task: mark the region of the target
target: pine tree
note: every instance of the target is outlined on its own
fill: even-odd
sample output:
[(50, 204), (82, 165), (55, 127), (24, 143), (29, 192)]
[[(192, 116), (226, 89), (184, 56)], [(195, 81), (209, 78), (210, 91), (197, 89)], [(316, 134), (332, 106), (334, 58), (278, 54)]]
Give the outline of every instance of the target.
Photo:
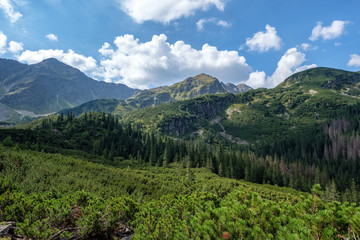
[(219, 166), (218, 170), (219, 168), (218, 173), (218, 175), (221, 177), (225, 176), (224, 175), (223, 167), (221, 162), (220, 162)]
[(357, 203), (359, 198), (359, 194), (357, 190), (357, 187), (355, 183), (354, 179), (352, 179), (350, 189), (350, 202), (355, 203)]
[(327, 184), (325, 188), (325, 192), (324, 193), (323, 198), (329, 201), (338, 201), (339, 199), (339, 195), (336, 189), (335, 181), (333, 180), (332, 179), (331, 183)]
[(250, 175), (248, 167), (247, 166), (245, 167), (244, 176), (245, 176), (244, 179), (246, 181), (250, 181)]
[(191, 162), (189, 161), (187, 161), (187, 180), (191, 182), (194, 181), (194, 174), (191, 168)]
[(163, 158), (163, 162), (162, 164), (164, 168), (167, 168), (168, 167), (168, 163), (170, 163), (170, 152), (169, 147), (170, 149), (169, 145), (166, 145), (164, 152)]
[(155, 165), (157, 161), (157, 156), (155, 144), (152, 144), (151, 148), (150, 149), (149, 163), (153, 166), (155, 166)]

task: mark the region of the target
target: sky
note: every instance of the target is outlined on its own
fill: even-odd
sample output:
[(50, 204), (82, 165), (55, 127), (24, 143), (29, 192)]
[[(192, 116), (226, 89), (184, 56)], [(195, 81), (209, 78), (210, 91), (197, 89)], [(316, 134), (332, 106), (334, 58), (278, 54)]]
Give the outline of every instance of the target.
[(230, 82), (235, 84), (244, 83), (254, 88), (273, 88), (293, 73), (315, 67), (328, 67), (354, 71), (360, 71), (360, 0), (354, 0), (220, 0), (25, 0), (0, 0), (0, 58), (14, 59), (23, 63), (33, 64), (52, 57), (79, 69), (89, 76), (100, 81), (123, 83), (130, 87), (143, 89), (172, 84), (204, 72), (224, 82)]

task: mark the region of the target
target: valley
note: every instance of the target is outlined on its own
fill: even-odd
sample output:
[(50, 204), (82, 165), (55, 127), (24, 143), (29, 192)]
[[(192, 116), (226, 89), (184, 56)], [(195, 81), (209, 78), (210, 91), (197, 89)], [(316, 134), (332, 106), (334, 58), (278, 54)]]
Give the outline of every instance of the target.
[[(37, 75), (31, 74), (19, 81), (11, 74), (4, 75), (1, 82), (4, 90), (0, 102), (2, 120), (8, 126), (0, 130), (0, 221), (9, 223), (7, 236), (19, 236), (35, 239), (148, 239), (312, 239), (356, 238), (360, 236), (359, 184), (360, 154), (360, 100), (359, 95), (360, 73), (328, 68), (315, 68), (296, 73), (272, 89), (251, 89), (241, 85), (224, 84), (217, 79), (205, 74), (190, 77), (174, 85), (146, 90), (127, 90), (131, 95), (112, 95), (106, 100), (89, 88), (89, 94), (94, 95), (86, 100), (75, 100), (77, 92), (66, 95), (59, 75), (64, 73), (75, 82), (84, 77), (81, 73), (54, 60), (45, 60), (37, 66), (26, 66), (4, 61), (16, 68), (37, 69), (51, 71)], [(45, 100), (24, 100), (40, 94), (34, 84), (46, 75), (50, 78), (43, 81), (56, 81), (57, 91)], [(20, 108), (24, 111), (47, 115), (35, 119), (15, 120)], [(11, 87), (5, 87), (11, 81), (17, 83)]]

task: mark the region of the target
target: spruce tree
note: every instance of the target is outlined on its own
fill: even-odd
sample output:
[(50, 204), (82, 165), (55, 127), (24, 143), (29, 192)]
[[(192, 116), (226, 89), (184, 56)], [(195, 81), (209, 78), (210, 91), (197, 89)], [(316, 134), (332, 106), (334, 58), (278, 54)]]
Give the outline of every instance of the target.
[(357, 203), (359, 198), (359, 193), (358, 193), (356, 185), (354, 179), (352, 179), (350, 189), (350, 202), (355, 203)]

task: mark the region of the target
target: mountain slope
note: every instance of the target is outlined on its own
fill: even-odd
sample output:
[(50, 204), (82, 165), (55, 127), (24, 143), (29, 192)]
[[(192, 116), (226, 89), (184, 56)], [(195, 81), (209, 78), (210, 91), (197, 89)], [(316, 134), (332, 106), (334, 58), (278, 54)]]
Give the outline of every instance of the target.
[(159, 105), (163, 103), (172, 102), (182, 100), (189, 99), (203, 95), (209, 94), (226, 93), (228, 92), (233, 93), (240, 93), (248, 90), (252, 88), (245, 85), (245, 87), (241, 86), (240, 88), (230, 83), (225, 84), (221, 82), (217, 79), (213, 77), (203, 73), (196, 76), (188, 78), (169, 87), (166, 86), (142, 91), (136, 94), (126, 101), (131, 105), (136, 106), (141, 108), (152, 105)]
[(36, 114), (44, 114), (58, 111), (62, 109), (72, 107), (94, 99), (107, 98), (125, 99), (129, 97), (138, 90), (132, 89), (122, 84), (115, 84), (95, 81), (78, 70), (58, 61), (55, 59), (47, 59), (37, 64), (31, 65), (22, 64), (12, 60), (1, 59), (0, 64), (1, 75), (0, 76), (0, 102), (7, 106), (17, 110), (24, 110), (32, 112)]
[(150, 106), (156, 106), (167, 103), (190, 99), (200, 96), (209, 94), (232, 93), (239, 93), (247, 91), (253, 88), (243, 84), (235, 85), (230, 83), (224, 84), (215, 78), (205, 74), (199, 74), (199, 75), (192, 77), (186, 79), (169, 87), (166, 86), (140, 91), (124, 101), (118, 101), (116, 107), (113, 100), (97, 100), (86, 103), (79, 106), (61, 111), (63, 113), (73, 112), (78, 115), (84, 112), (97, 111), (103, 106), (102, 111), (115, 114), (120, 115), (133, 110), (144, 108)]
[(289, 137), (289, 134), (294, 134), (317, 123), (323, 123), (328, 119), (343, 114), (347, 106), (359, 103), (360, 99), (356, 94), (360, 83), (360, 74), (333, 69), (321, 68), (315, 68), (293, 75), (274, 89), (264, 89), (252, 90), (237, 95), (227, 94), (215, 96), (203, 96), (193, 99), (144, 109), (126, 114), (126, 120), (133, 122), (140, 122), (150, 127), (171, 135), (184, 136), (189, 136), (200, 131), (202, 133), (207, 132), (221, 136), (229, 140), (241, 143), (280, 139)]
[(289, 77), (283, 82), (276, 87), (279, 88), (307, 88), (326, 89), (330, 89), (346, 93), (350, 90), (346, 88), (358, 88), (360, 81), (360, 76), (359, 72), (350, 72), (342, 70), (322, 67), (311, 69), (301, 72), (295, 74)]

